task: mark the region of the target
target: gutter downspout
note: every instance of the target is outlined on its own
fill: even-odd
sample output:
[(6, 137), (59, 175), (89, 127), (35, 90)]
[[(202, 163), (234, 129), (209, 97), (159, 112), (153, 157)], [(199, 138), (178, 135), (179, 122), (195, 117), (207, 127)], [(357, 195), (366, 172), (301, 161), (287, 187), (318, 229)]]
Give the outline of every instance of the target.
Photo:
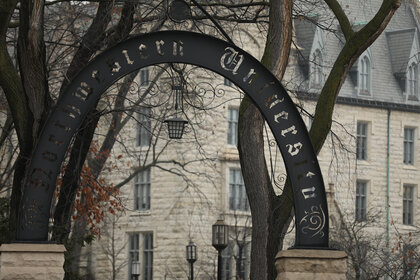
[[(390, 239), (389, 241), (390, 235), (389, 237), (390, 231), (390, 122), (391, 110), (389, 107), (387, 110), (387, 164), (387, 168), (386, 172), (387, 176), (386, 191), (386, 213), (387, 211), (386, 220), (386, 246), (388, 253), (389, 251), (389, 245)], [(386, 279), (389, 279), (388, 275), (386, 275)]]
[(389, 206), (390, 200), (390, 121), (391, 109), (388, 108), (387, 113), (387, 172), (387, 185), (386, 192), (387, 190), (386, 197), (386, 208), (387, 212), (386, 231), (386, 243), (388, 249), (389, 247), (389, 235), (390, 231), (389, 229), (390, 223), (389, 218), (390, 220), (390, 204)]

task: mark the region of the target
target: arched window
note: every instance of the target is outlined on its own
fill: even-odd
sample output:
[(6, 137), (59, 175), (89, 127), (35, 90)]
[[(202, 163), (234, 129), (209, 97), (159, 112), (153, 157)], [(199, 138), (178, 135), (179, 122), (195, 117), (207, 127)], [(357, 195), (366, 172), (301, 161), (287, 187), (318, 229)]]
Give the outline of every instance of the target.
[(413, 63), (409, 66), (408, 71), (408, 78), (407, 76), (408, 84), (407, 89), (408, 95), (408, 99), (411, 100), (417, 100), (418, 96), (418, 68), (417, 64)]
[(312, 85), (316, 87), (319, 87), (323, 85), (324, 79), (322, 66), (323, 64), (323, 60), (321, 51), (318, 49), (317, 48), (313, 54), (313, 58), (312, 75)]
[(370, 93), (370, 85), (371, 65), (368, 57), (364, 56), (360, 62), (359, 75), (359, 81), (358, 85), (359, 89), (359, 94), (365, 94), (369, 95)]

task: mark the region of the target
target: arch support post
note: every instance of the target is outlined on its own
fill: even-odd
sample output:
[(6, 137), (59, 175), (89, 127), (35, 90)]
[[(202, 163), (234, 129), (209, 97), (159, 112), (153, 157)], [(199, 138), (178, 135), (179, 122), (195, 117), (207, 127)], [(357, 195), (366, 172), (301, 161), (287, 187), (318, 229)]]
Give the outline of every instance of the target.
[(347, 257), (346, 253), (342, 251), (332, 250), (302, 249), (288, 249), (290, 250), (279, 251), (276, 257), (275, 264), (277, 271), (277, 280), (283, 279), (292, 280), (346, 280), (347, 261)]
[(0, 246), (0, 279), (5, 280), (16, 280), (20, 279), (37, 280), (47, 280), (64, 279), (64, 255), (65, 249), (63, 245), (52, 244), (16, 243), (4, 244)]

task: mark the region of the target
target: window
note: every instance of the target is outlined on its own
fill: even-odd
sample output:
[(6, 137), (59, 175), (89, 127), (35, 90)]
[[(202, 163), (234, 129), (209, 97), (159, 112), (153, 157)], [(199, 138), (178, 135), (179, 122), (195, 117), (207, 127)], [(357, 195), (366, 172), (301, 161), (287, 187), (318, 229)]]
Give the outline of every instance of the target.
[(249, 210), (249, 206), (247, 197), (245, 187), (240, 169), (229, 169), (229, 210), (247, 211)]
[(359, 94), (369, 95), (370, 93), (370, 81), (371, 67), (369, 59), (366, 55), (361, 59), (360, 63), (359, 76), (359, 81), (358, 85), (359, 89)]
[(145, 280), (152, 280), (153, 278), (153, 233), (144, 233), (143, 236), (143, 260), (142, 275), (143, 275), (142, 279)]
[(403, 188), (403, 224), (408, 225), (413, 225), (413, 204), (414, 190), (414, 186), (410, 185), (404, 185)]
[(368, 123), (364, 122), (357, 122), (357, 140), (356, 155), (358, 160), (367, 160), (367, 139), (368, 127)]
[(313, 71), (312, 76), (312, 85), (315, 87), (320, 88), (323, 83), (323, 68), (322, 70), (323, 61), (322, 54), (320, 50), (318, 49), (314, 52), (313, 56), (312, 71)]
[(230, 145), (237, 145), (238, 137), (238, 109), (236, 108), (229, 108), (228, 111), (228, 126), (227, 143)]
[(415, 129), (411, 128), (404, 128), (404, 153), (403, 160), (404, 164), (411, 164), (411, 166), (414, 162), (414, 139)]
[[(223, 262), (222, 271), (222, 280), (243, 279), (248, 279), (249, 269), (250, 264), (249, 260), (250, 252), (249, 248), (250, 242), (242, 242), (242, 240), (230, 240), (226, 249), (222, 251), (222, 264)], [(238, 243), (243, 243), (240, 249)], [(229, 229), (235, 231), (236, 230), (233, 228)]]
[(362, 221), (366, 220), (366, 202), (367, 186), (367, 182), (363, 181), (357, 181), (356, 188), (356, 221)]
[(134, 202), (134, 209), (137, 210), (150, 210), (150, 169), (147, 169), (137, 174), (135, 179)]
[[(129, 235), (129, 261), (128, 265), (129, 271), (129, 280), (133, 279), (138, 280), (138, 277), (134, 278), (132, 275), (132, 262), (136, 261), (140, 262), (141, 266), (141, 280), (153, 280), (153, 233), (133, 233)], [(143, 252), (141, 261), (139, 258), (141, 250)]]
[(148, 68), (144, 68), (140, 70), (140, 86), (148, 86), (149, 84), (149, 70)]
[(409, 66), (408, 73), (408, 89), (407, 87), (408, 93), (408, 99), (411, 100), (418, 100), (418, 66), (414, 63), (413, 63)]
[[(134, 233), (129, 235), (129, 260), (128, 264), (129, 272), (129, 279), (133, 279), (135, 277), (133, 276), (132, 275), (132, 263), (134, 262), (138, 262), (139, 260), (139, 235), (138, 233)], [(137, 276), (135, 280), (139, 280)]]
[(136, 136), (136, 142), (137, 146), (143, 147), (145, 146), (149, 146), (151, 142), (152, 133), (151, 132), (151, 118), (150, 120), (151, 113), (151, 109), (146, 107), (141, 107), (138, 113), (137, 123)]
[(229, 79), (225, 78), (224, 79), (224, 85), (231, 87), (233, 84)]
[(233, 253), (232, 244), (230, 241), (228, 247), (223, 250), (222, 253), (222, 280), (231, 280), (232, 278), (232, 272), (233, 268), (232, 261)]

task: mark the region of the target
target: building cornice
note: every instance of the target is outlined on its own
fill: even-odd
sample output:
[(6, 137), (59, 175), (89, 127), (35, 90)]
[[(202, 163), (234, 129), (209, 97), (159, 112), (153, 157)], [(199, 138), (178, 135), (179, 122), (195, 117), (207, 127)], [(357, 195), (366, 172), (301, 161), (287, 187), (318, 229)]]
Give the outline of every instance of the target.
[[(336, 101), (337, 104), (341, 104), (345, 105), (372, 108), (401, 111), (405, 112), (420, 113), (420, 105), (405, 104), (399, 103), (388, 102), (376, 100), (371, 100), (351, 97), (339, 96)], [(320, 93), (313, 93), (300, 91), (296, 93), (298, 99), (303, 100), (310, 100), (314, 101), (318, 100)]]

